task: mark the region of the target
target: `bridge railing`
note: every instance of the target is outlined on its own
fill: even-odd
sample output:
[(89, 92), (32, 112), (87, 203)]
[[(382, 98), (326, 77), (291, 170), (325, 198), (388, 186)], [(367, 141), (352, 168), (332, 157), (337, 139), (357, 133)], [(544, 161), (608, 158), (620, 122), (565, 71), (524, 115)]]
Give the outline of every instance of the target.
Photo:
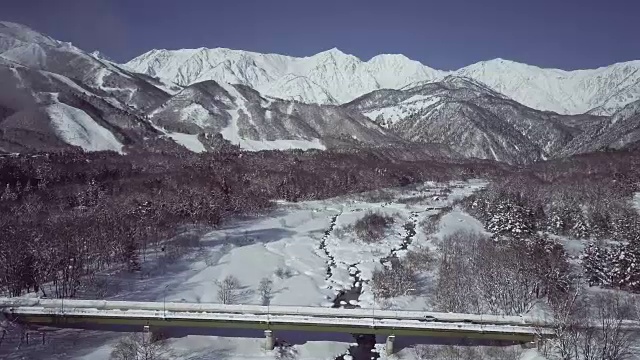
[(0, 298), (0, 307), (37, 307), (57, 309), (63, 312), (65, 308), (86, 308), (104, 310), (148, 310), (205, 313), (213, 313), (269, 315), (289, 315), (293, 314), (320, 317), (356, 318), (385, 319), (394, 319), (447, 322), (456, 322), (516, 325), (544, 326), (548, 325), (545, 321), (525, 316), (482, 315), (417, 311), (376, 310), (359, 308), (360, 309), (343, 309), (312, 307), (286, 306), (234, 305), (207, 303), (155, 302), (112, 301), (100, 300), (41, 299), (33, 298)]

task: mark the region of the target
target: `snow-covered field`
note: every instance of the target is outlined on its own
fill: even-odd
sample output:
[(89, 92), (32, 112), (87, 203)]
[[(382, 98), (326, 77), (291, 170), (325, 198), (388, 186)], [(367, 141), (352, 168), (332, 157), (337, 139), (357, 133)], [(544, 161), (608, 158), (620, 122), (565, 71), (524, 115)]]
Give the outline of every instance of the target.
[[(216, 303), (218, 289), (214, 282), (228, 275), (237, 277), (246, 290), (239, 302), (246, 304), (261, 304), (261, 297), (257, 289), (262, 278), (270, 278), (273, 282), (272, 305), (290, 305), (330, 307), (338, 291), (353, 286), (355, 280), (352, 275), (358, 271), (363, 293), (355, 303), (364, 308), (378, 308), (430, 310), (420, 289), (384, 303), (376, 302), (367, 283), (379, 261), (394, 252), (401, 258), (406, 250), (399, 249), (403, 241), (409, 235), (403, 226), (411, 222), (417, 226), (408, 249), (419, 246), (432, 247), (433, 237), (425, 236), (419, 224), (425, 217), (438, 213), (442, 207), (484, 186), (482, 180), (447, 184), (428, 183), (409, 190), (388, 190), (371, 195), (385, 200), (373, 199), (369, 196), (357, 195), (320, 201), (293, 203), (280, 202), (276, 210), (265, 216), (237, 220), (218, 230), (205, 234), (200, 241), (200, 249), (172, 264), (145, 269), (140, 279), (131, 279), (128, 285), (120, 287), (117, 294), (107, 298), (124, 300)], [(10, 359), (84, 359), (91, 360), (108, 359), (114, 344), (124, 334), (70, 330), (60, 330), (48, 336), (46, 345), (37, 344), (24, 345), (18, 351), (11, 343), (0, 346), (0, 357)], [(262, 350), (263, 338), (239, 338), (207, 336), (186, 336), (169, 340), (176, 359), (258, 359), (273, 358), (275, 353)], [(352, 231), (343, 230), (373, 209), (395, 218), (394, 225), (379, 243), (365, 244), (355, 237)], [(293, 343), (300, 359), (334, 359), (348, 350), (351, 341), (348, 335), (336, 341), (308, 341), (300, 343), (284, 339)], [(481, 223), (456, 209), (441, 218), (437, 237), (461, 228), (482, 231)], [(414, 352), (407, 348), (395, 355), (404, 359), (416, 359)], [(449, 195), (441, 193), (446, 188), (453, 190)], [(9, 346), (13, 346), (10, 354), (4, 353)], [(386, 359), (382, 351), (380, 359)]]

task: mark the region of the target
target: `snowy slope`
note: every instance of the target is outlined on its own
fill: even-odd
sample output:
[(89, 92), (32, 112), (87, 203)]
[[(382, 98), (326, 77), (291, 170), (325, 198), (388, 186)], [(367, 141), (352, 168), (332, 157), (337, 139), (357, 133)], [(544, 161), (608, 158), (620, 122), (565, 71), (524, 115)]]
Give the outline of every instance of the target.
[(191, 151), (197, 153), (201, 153), (206, 151), (206, 149), (202, 143), (198, 139), (198, 135), (185, 134), (175, 132), (171, 133), (168, 133), (167, 136), (174, 140), (177, 143)]
[(424, 83), (398, 90), (377, 90), (342, 106), (354, 111), (358, 111), (384, 127), (388, 128), (406, 140), (412, 141), (443, 144), (466, 157), (497, 160), (510, 163), (525, 163), (544, 159), (555, 155), (562, 149), (581, 131), (572, 125), (594, 116), (588, 115), (562, 115), (534, 110), (516, 102), (472, 79), (453, 76), (448, 76), (441, 81)]
[(158, 134), (145, 119), (130, 111), (127, 105), (112, 97), (97, 95), (94, 89), (79, 81), (62, 75), (18, 65), (5, 66), (0, 63), (0, 109), (5, 109), (0, 116), (0, 149), (18, 152), (61, 150), (71, 145), (80, 147), (88, 151), (109, 150), (121, 152), (124, 145), (140, 144)]
[(124, 65), (135, 71), (169, 80), (184, 86), (205, 80), (213, 80), (247, 85), (267, 95), (313, 103), (331, 104), (348, 102), (362, 95), (378, 89), (399, 89), (412, 83), (439, 80), (448, 75), (466, 76), (481, 82), (517, 101), (532, 108), (566, 114), (580, 114), (590, 111), (598, 115), (609, 115), (631, 102), (640, 98), (640, 61), (620, 63), (598, 69), (570, 71), (554, 69), (545, 69), (501, 59), (480, 62), (452, 72), (435, 70), (401, 55), (378, 55), (366, 62), (335, 49), (328, 50), (309, 57), (299, 58), (273, 54), (265, 54), (220, 48), (212, 49), (201, 48), (178, 50), (153, 50), (130, 61)]
[(627, 105), (612, 116), (589, 126), (577, 137), (567, 144), (560, 155), (566, 155), (596, 151), (608, 148), (611, 149), (632, 149), (640, 146), (640, 100)]
[(137, 109), (145, 110), (165, 100), (168, 96), (167, 92), (163, 91), (158, 81), (147, 81), (146, 76), (134, 74), (107, 60), (87, 53), (71, 44), (58, 41), (37, 32), (23, 25), (7, 22), (0, 22), (0, 60), (22, 65), (34, 69), (47, 71), (61, 75), (102, 91), (102, 95), (108, 95)]
[[(290, 149), (358, 148), (364, 146), (414, 145), (427, 143), (461, 155), (521, 163), (603, 147), (632, 148), (640, 146), (635, 106), (619, 109), (638, 99), (638, 62), (616, 64), (602, 69), (578, 71), (548, 70), (498, 59), (469, 66), (453, 73), (467, 78), (426, 67), (401, 55), (378, 55), (366, 62), (333, 49), (305, 58), (222, 49), (154, 50), (131, 61), (127, 67), (112, 63), (99, 53), (89, 53), (18, 24), (0, 21), (0, 150), (13, 152), (48, 151), (65, 147), (68, 142), (52, 130), (47, 106), (62, 103), (86, 114), (110, 131), (125, 146), (154, 148), (177, 145), (198, 153), (231, 143), (247, 150)], [(564, 112), (617, 113), (611, 118), (591, 115), (568, 117), (535, 110), (521, 104)], [(336, 105), (355, 98), (358, 105)], [(64, 121), (77, 124), (75, 115)], [(93, 143), (83, 143), (83, 147), (93, 148)], [(59, 114), (80, 114), (66, 111)]]
[(546, 69), (501, 59), (495, 59), (474, 64), (459, 70), (455, 74), (469, 77), (482, 82), (499, 92), (507, 95), (513, 99), (533, 108), (552, 111), (563, 114), (573, 114), (584, 113), (594, 109), (594, 113), (600, 115), (609, 115), (630, 102), (640, 98), (640, 61), (632, 61), (590, 70), (567, 71), (556, 69)]
[(117, 140), (111, 132), (97, 123), (88, 115), (83, 111), (62, 103), (47, 106), (46, 111), (51, 119), (53, 126), (61, 139), (71, 145), (79, 146), (87, 151), (104, 151), (109, 150), (122, 153), (122, 149), (123, 145)]
[[(331, 105), (306, 104), (293, 101), (266, 98), (256, 91), (245, 86), (218, 82), (208, 80), (188, 86), (149, 113), (150, 120), (157, 126), (168, 131), (194, 135), (203, 134), (220, 135), (231, 144), (249, 151), (300, 149), (327, 149), (326, 143), (342, 136), (369, 144), (379, 145), (399, 140), (396, 136), (389, 134), (357, 112), (352, 112), (345, 108)], [(195, 148), (187, 146), (191, 151)]]

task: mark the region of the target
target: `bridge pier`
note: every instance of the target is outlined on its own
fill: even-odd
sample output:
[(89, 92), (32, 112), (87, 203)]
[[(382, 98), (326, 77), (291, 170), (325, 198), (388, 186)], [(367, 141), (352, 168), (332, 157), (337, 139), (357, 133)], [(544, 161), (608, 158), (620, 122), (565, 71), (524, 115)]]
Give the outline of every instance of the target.
[(521, 347), (525, 349), (534, 349), (541, 350), (542, 345), (542, 341), (540, 337), (538, 336), (536, 336), (532, 342), (525, 343), (521, 344)]
[(264, 331), (265, 337), (265, 341), (264, 346), (265, 350), (273, 350), (275, 345), (275, 344), (272, 331), (270, 330), (266, 330)]
[(149, 325), (145, 325), (143, 328), (143, 336), (145, 343), (151, 343), (152, 341), (152, 333)]
[(391, 356), (394, 352), (394, 347), (395, 335), (392, 334), (387, 337), (385, 349), (386, 350), (386, 354), (387, 356)]
[(154, 343), (158, 341), (166, 339), (166, 335), (161, 329), (157, 328), (152, 328), (148, 325), (144, 325), (143, 328), (142, 334), (146, 343)]

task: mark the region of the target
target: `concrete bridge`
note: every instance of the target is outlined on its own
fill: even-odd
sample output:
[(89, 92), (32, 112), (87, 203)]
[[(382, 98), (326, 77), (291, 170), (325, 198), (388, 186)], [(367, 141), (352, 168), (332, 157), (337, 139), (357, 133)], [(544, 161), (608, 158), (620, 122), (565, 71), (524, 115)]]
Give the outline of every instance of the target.
[(307, 307), (238, 305), (192, 303), (77, 300), (58, 300), (23, 298), (0, 298), (0, 312), (13, 321), (29, 325), (72, 328), (85, 328), (97, 325), (117, 327), (123, 331), (142, 331), (161, 332), (165, 328), (180, 328), (187, 331), (200, 328), (215, 328), (230, 331), (237, 329), (250, 329), (264, 331), (265, 349), (274, 349), (274, 333), (281, 331), (295, 331), (381, 335), (387, 337), (386, 352), (392, 354), (396, 337), (420, 337), (470, 339), (524, 343), (535, 343), (540, 338), (554, 335), (550, 325), (528, 317), (461, 314), (428, 312), (361, 309), (342, 309)]

